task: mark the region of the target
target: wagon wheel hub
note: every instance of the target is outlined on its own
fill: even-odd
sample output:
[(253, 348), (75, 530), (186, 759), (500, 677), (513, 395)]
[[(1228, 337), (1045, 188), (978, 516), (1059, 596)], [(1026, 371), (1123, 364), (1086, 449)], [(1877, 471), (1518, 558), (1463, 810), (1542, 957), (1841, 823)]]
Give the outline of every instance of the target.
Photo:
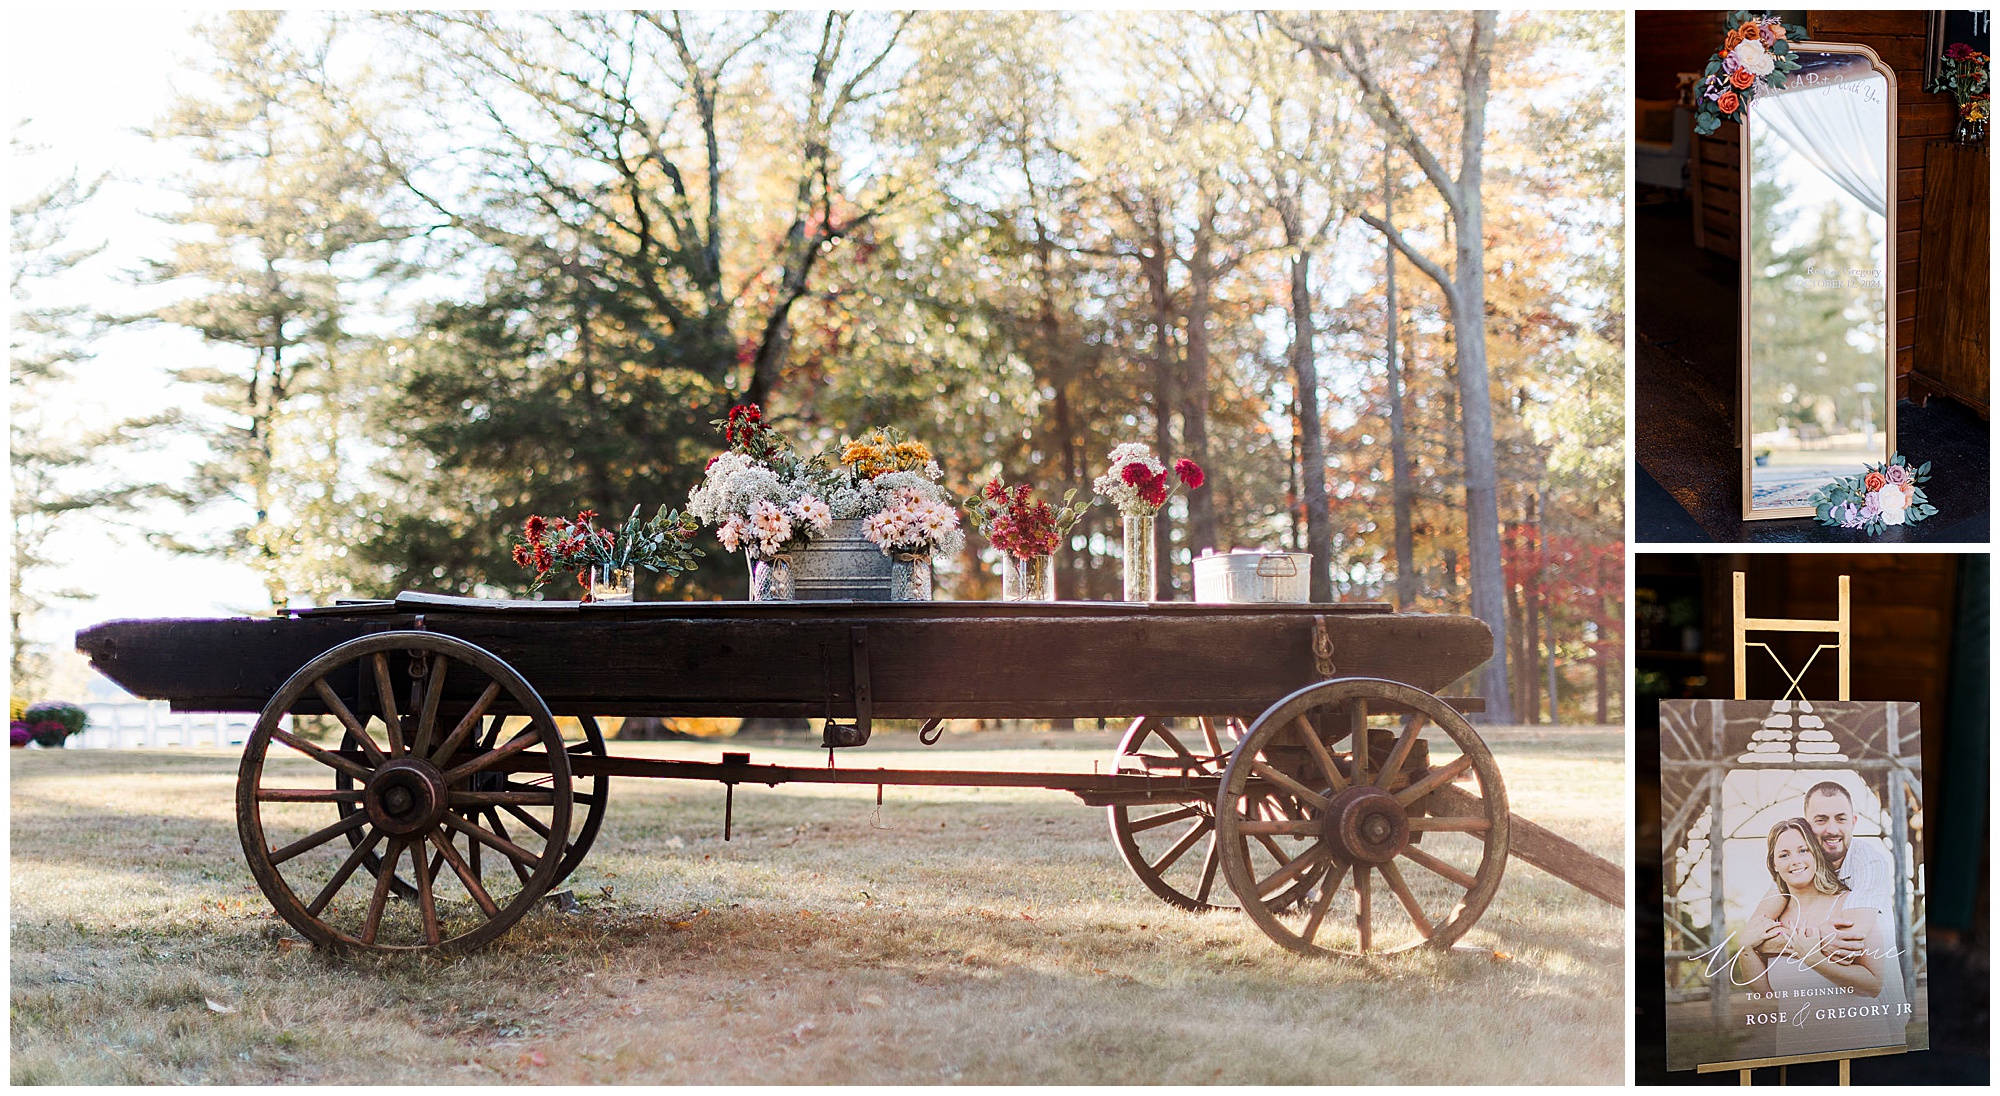
[(403, 836), (425, 832), (438, 825), (448, 806), (448, 791), (441, 770), (427, 761), (405, 757), (385, 764), (371, 775), (364, 790), (363, 804), (372, 822), (389, 834)]
[(1349, 863), (1383, 864), (1392, 861), (1408, 845), (1410, 832), (1404, 809), (1392, 793), (1378, 787), (1364, 785), (1351, 787), (1337, 794), (1331, 802), (1326, 821), (1326, 835), (1339, 857)]

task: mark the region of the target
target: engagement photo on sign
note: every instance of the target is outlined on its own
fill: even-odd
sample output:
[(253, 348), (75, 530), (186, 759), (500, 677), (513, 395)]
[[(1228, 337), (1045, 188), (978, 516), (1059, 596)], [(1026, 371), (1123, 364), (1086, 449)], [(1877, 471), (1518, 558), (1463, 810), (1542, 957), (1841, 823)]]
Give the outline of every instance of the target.
[(1915, 703), (1781, 701), (1664, 701), (1661, 706), (1667, 895), (1668, 1069), (1886, 1047), (1923, 1048), (1929, 1044), (1923, 949), (1922, 792)]

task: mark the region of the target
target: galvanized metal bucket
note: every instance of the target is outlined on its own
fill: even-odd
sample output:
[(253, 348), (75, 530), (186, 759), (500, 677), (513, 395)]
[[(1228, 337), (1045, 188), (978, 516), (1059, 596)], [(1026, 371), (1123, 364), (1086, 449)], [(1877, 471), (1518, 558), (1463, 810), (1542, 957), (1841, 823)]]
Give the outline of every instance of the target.
[(847, 599), (869, 601), (887, 601), (892, 599), (892, 560), (863, 536), (861, 519), (835, 519), (829, 533), (813, 540), (808, 549), (793, 553), (793, 578), (796, 598), (801, 600)]
[(1223, 554), (1205, 554), (1193, 563), (1195, 601), (1208, 603), (1291, 603), (1308, 601), (1311, 554), (1238, 550)]

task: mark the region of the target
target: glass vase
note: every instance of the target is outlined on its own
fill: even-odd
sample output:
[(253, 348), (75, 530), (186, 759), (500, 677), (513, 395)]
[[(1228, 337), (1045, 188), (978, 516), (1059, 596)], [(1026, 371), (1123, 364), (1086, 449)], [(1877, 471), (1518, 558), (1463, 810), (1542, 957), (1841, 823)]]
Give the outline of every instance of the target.
[(1007, 601), (1056, 601), (1055, 558), (1053, 553), (1024, 559), (1008, 553), (1002, 555), (1002, 598)]
[(1123, 518), (1123, 600), (1127, 602), (1148, 602), (1156, 600), (1156, 568), (1155, 515), (1125, 514)]
[(635, 568), (607, 568), (591, 567), (589, 573), (585, 600), (594, 603), (630, 603), (634, 601)]
[(1953, 137), (1956, 143), (1968, 145), (1985, 144), (1987, 136), (1987, 123), (1983, 120), (1977, 120), (1961, 115), (1957, 122)]
[(751, 601), (784, 601), (795, 600), (795, 588), (791, 555), (781, 554), (768, 560), (752, 559)]
[(932, 561), (928, 555), (898, 554), (890, 556), (889, 601), (929, 601), (933, 599), (933, 584)]

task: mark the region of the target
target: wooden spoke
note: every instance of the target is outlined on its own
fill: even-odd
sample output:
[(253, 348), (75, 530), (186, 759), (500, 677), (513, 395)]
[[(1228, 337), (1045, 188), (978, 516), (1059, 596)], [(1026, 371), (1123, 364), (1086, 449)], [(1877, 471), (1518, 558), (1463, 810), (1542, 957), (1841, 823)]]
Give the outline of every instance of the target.
[(442, 938), (435, 905), (431, 872), (427, 864), (421, 842), (412, 842), (409, 847), (412, 869), (417, 875), (418, 896), (419, 906), (424, 925), (426, 943), (433, 945), (440, 943)]
[(1197, 718), (1207, 746), (1212, 756), (1221, 757), (1224, 753), (1218, 732), (1212, 718), (1208, 716), (1202, 716)]
[[(511, 839), (497, 809), (488, 808), (486, 813), (495, 831), (505, 840)], [(510, 856), (509, 861), (517, 875), (521, 877), (523, 884), (527, 882), (528, 874), (527, 869), (521, 861)]]
[(449, 793), (449, 803), (453, 806), (552, 805), (555, 798), (553, 791), (501, 791), (489, 792), (453, 791)]
[[(480, 882), (476, 866), (469, 866), (442, 832), (433, 831), (428, 837), (438, 850), (438, 857), (449, 865), (465, 887), (468, 893), (489, 918), (497, 916), (500, 909)], [(468, 844), (476, 865), (479, 845), (476, 841)]]
[(1474, 760), (1470, 754), (1464, 754), (1443, 766), (1434, 769), (1421, 780), (1394, 794), (1398, 803), (1407, 807), (1421, 799), (1434, 790), (1448, 783), (1473, 766)]
[(283, 729), (273, 729), (271, 738), (293, 748), (314, 760), (345, 773), (358, 780), (366, 781), (372, 771), (337, 753), (330, 752)]
[(357, 718), (322, 677), (313, 682), (313, 686), (322, 702), (341, 724), (356, 740), (373, 764), (379, 766), (386, 762), (387, 758), (365, 729), (362, 721)]
[(1274, 820), (1254, 819), (1241, 822), (1238, 826), (1239, 832), (1250, 835), (1318, 836), (1323, 828), (1323, 824), (1317, 821), (1284, 819)]
[(539, 743), (540, 739), (535, 735), (524, 734), (503, 746), (480, 755), (445, 772), (444, 779), (447, 784), (459, 783), (474, 773), (485, 770), (494, 764)]
[(1157, 872), (1164, 872), (1193, 846), (1208, 830), (1211, 824), (1209, 819), (1202, 817), (1196, 821), (1175, 845), (1158, 861), (1150, 866)]
[(412, 749), (413, 755), (421, 758), (429, 756), (428, 751), (434, 733), (448, 661), (442, 658), (429, 659), (429, 671), (426, 677), (426, 688), (421, 704), (416, 733)]
[(1417, 846), (1411, 845), (1404, 848), (1400, 855), (1444, 878), (1466, 889), (1471, 889), (1477, 884), (1475, 877), (1426, 852)]
[(387, 653), (377, 651), (370, 658), (381, 707), (381, 716), (386, 729), (390, 746), (389, 753), (391, 757), (402, 757), (407, 752), (403, 738), (403, 730), (395, 699), (395, 693)]
[(1253, 760), (1252, 767), (1256, 774), (1284, 788), (1302, 800), (1321, 810), (1329, 809), (1330, 803), (1328, 799), (1298, 781), (1274, 768), (1262, 760)]
[(493, 847), (515, 862), (517, 871), (523, 866), (533, 869), (540, 866), (540, 858), (508, 839), (496, 813), (488, 812), (498, 832), (491, 832), (449, 811), (443, 815), (444, 824), (463, 833), (471, 838)]
[(1165, 812), (1129, 823), (1128, 829), (1134, 832), (1145, 831), (1197, 816), (1203, 813), (1197, 808), (1189, 806)]
[(448, 762), (452, 755), (480, 723), (486, 712), (501, 690), (499, 681), (491, 681), (486, 687), (470, 709), (461, 719), (455, 728), (438, 747), (433, 756), (435, 762), (441, 764)]
[(1257, 884), (1256, 891), (1260, 898), (1269, 895), (1315, 865), (1327, 853), (1323, 845), (1315, 844), (1287, 862), (1273, 873)]
[(377, 875), (376, 883), (367, 912), (361, 940), (365, 944), (374, 944), (380, 925), (380, 921), (395, 877), (394, 866), (400, 859), (405, 842), (398, 837), (390, 837), (387, 853), (383, 856), (381, 869)]
[(1178, 740), (1165, 725), (1155, 722), (1152, 728), (1154, 733), (1181, 759), (1199, 765), (1199, 759)]
[(1348, 869), (1348, 865), (1336, 863), (1320, 885), (1320, 892), (1310, 908), (1307, 920), (1300, 934), (1305, 943), (1310, 946), (1338, 891)]
[[(1348, 701), (1346, 714), (1349, 722), (1351, 751), (1353, 762), (1353, 778), (1355, 785), (1368, 784), (1369, 748), (1367, 729), (1367, 703), (1365, 697)], [(1365, 869), (1357, 873), (1357, 885), (1365, 876)]]
[(384, 836), (379, 829), (371, 827), (366, 837), (351, 850), (350, 854), (333, 876), (307, 907), (308, 913), (317, 918), (338, 891)]
[(1208, 902), (1219, 865), (1219, 842), (1211, 840), (1204, 856), (1200, 882), (1195, 901), (1204, 904)]
[(1418, 932), (1427, 940), (1433, 936), (1435, 930), (1433, 925), (1424, 913), (1395, 864), (1391, 861), (1380, 865), (1378, 869), (1388, 886), (1406, 910)]
[(1340, 772), (1331, 754), (1309, 721), (1301, 717), (1288, 724), (1295, 738), (1301, 741), (1314, 758), (1332, 790), (1337, 793), (1348, 787), (1348, 781)]
[(1372, 950), (1372, 905), (1371, 890), (1367, 866), (1363, 865), (1356, 868), (1354, 879), (1356, 898), (1356, 920), (1360, 951), (1364, 954)]
[(501, 804), (503, 810), (517, 819), (543, 839), (547, 839), (551, 832), (548, 826), (513, 803)]
[(256, 792), (257, 800), (267, 802), (323, 803), (358, 802), (363, 798), (363, 790), (357, 789), (258, 788)]
[(1421, 731), (1428, 721), (1426, 717), (1420, 713), (1416, 713), (1412, 716), (1377, 776), (1374, 782), (1378, 787), (1385, 787), (1408, 757)]
[(271, 863), (280, 864), (340, 836), (367, 824), (369, 820), (365, 812), (355, 811), (340, 820), (290, 844), (269, 853)]
[(1408, 828), (1413, 832), (1450, 832), (1483, 833), (1490, 831), (1492, 827), (1491, 821), (1485, 818), (1474, 816), (1452, 817), (1435, 817), (1422, 816), (1408, 818)]

